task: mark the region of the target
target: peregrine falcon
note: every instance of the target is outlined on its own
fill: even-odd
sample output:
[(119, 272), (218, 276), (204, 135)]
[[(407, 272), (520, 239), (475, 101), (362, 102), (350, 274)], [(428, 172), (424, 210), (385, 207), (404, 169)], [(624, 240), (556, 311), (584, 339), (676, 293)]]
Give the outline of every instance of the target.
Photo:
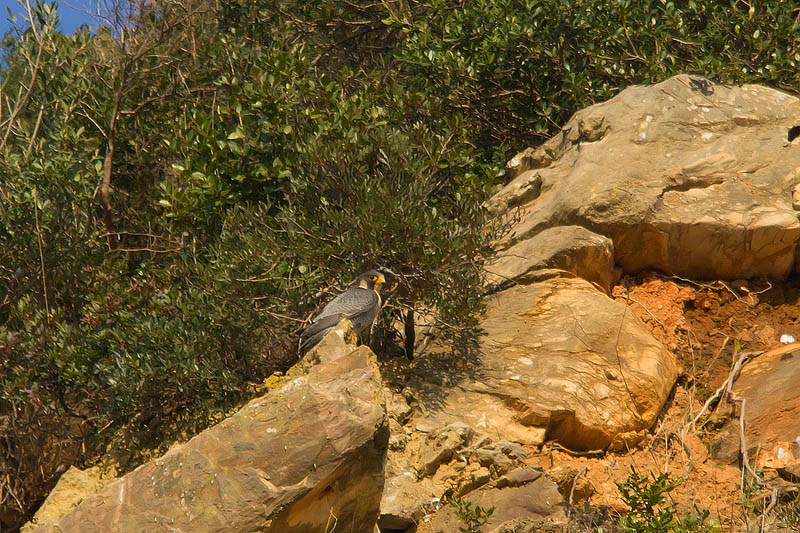
[(386, 282), (383, 274), (376, 270), (371, 270), (360, 275), (357, 279), (349, 288), (329, 302), (313, 320), (311, 324), (300, 332), (301, 345), (300, 352), (305, 353), (319, 343), (328, 331), (337, 325), (341, 319), (347, 318), (351, 321), (354, 331), (359, 334), (372, 325), (377, 317), (381, 307), (380, 288)]

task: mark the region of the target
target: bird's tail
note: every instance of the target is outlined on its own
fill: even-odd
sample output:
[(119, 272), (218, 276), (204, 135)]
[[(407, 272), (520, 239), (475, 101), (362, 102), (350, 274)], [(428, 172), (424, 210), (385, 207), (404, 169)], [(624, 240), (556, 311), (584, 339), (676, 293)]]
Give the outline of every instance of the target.
[(308, 337), (301, 338), (300, 350), (300, 355), (304, 355), (306, 353), (318, 344), (324, 337), (328, 330), (326, 329), (315, 333)]
[(300, 333), (301, 341), (300, 351), (302, 355), (319, 343), (328, 331), (339, 323), (342, 317), (340, 313), (319, 318), (307, 327)]

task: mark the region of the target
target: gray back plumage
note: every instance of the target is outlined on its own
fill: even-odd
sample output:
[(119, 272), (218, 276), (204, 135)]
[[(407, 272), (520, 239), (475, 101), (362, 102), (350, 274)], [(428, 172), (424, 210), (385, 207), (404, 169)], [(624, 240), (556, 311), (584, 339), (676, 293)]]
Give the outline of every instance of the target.
[(328, 303), (317, 316), (315, 316), (310, 325), (302, 330), (300, 334), (301, 342), (301, 352), (305, 353), (320, 341), (330, 329), (336, 326), (344, 317), (351, 321), (354, 331), (359, 334), (372, 325), (380, 311), (381, 300), (376, 288), (375, 278), (383, 279), (382, 273), (375, 271), (370, 271), (359, 276), (355, 283)]

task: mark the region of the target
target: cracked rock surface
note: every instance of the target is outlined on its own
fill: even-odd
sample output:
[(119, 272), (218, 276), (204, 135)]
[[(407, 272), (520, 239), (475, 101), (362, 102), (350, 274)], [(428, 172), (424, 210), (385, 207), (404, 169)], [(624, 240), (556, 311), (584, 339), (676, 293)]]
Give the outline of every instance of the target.
[[(428, 409), (421, 405), (420, 414), (427, 420), (442, 424), (460, 422), (487, 434), (528, 445), (540, 445), (548, 438), (576, 450), (604, 449), (613, 444), (621, 445), (639, 442), (642, 432), (652, 425), (677, 376), (674, 358), (622, 303), (616, 302), (582, 279), (556, 278), (524, 286), (518, 286), (488, 297), (486, 314), (481, 323), (484, 333), (480, 343), (481, 371), (445, 392), (442, 405)], [(425, 398), (425, 377), (417, 385), (420, 397)]]

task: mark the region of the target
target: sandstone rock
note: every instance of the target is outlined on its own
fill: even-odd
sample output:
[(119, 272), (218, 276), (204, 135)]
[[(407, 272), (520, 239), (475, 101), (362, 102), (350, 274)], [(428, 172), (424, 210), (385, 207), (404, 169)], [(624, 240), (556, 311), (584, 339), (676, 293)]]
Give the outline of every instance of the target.
[[(558, 523), (564, 523), (564, 512), (561, 505), (563, 501), (554, 482), (542, 475), (524, 484), (499, 488), (486, 488), (471, 492), (463, 497), (464, 499), (485, 509), (494, 507), (494, 511), (482, 531), (493, 532), (500, 530), (508, 523), (514, 520), (547, 518)], [(454, 507), (448, 505), (421, 521), (418, 527), (418, 533), (454, 533), (464, 526), (462, 520), (456, 515)]]
[(525, 284), (536, 280), (531, 278), (531, 274), (546, 269), (556, 268), (571, 272), (582, 278), (595, 283), (609, 294), (611, 286), (617, 279), (614, 263), (613, 243), (609, 238), (599, 235), (579, 226), (562, 226), (546, 229), (528, 239), (523, 240), (506, 250), (500, 252), (497, 256), (486, 268), (487, 272), (486, 277), (487, 284), (495, 291), (504, 289), (514, 284)]
[(493, 476), (493, 472), (477, 463), (468, 459), (464, 456), (461, 456), (440, 467), (432, 477), (431, 480), (440, 500), (452, 496), (459, 496), (489, 483)]
[(532, 467), (525, 467), (516, 469), (507, 473), (497, 480), (494, 487), (501, 488), (508, 486), (517, 487), (536, 480), (542, 475), (542, 471), (534, 466)]
[(545, 518), (543, 519), (516, 519), (505, 522), (491, 533), (565, 533), (573, 531), (568, 526), (565, 526), (563, 520), (555, 520), (551, 518)]
[(696, 76), (680, 75), (653, 86), (636, 86), (625, 89), (614, 98), (576, 113), (558, 135), (537, 149), (523, 152), (508, 165), (511, 182), (486, 204), (496, 213), (512, 210), (521, 216), (505, 246), (509, 248), (548, 228), (575, 224), (613, 239), (616, 263), (628, 273), (650, 268), (696, 278), (721, 279), (747, 278), (762, 275), (784, 278), (794, 270), (800, 226), (794, 206), (795, 187), (800, 184), (800, 145), (787, 142), (787, 132), (800, 121), (800, 99), (769, 88), (754, 86), (733, 87), (714, 84)]
[[(497, 488), (519, 486), (516, 469), (523, 465), (527, 454), (520, 444), (539, 445), (548, 437), (576, 450), (603, 448), (626, 439), (641, 438), (654, 421), (678, 374), (673, 359), (624, 305), (613, 301), (586, 281), (576, 278), (555, 278), (529, 285), (513, 287), (490, 297), (481, 327), (485, 333), (479, 347), (479, 365), (455, 386), (446, 386), (446, 379), (453, 379), (456, 370), (464, 370), (447, 362), (446, 354), (432, 353), (427, 361), (442, 359), (443, 379), (425, 365), (406, 385), (410, 395), (416, 398), (414, 413), (403, 427), (408, 436), (404, 448), (390, 451), (387, 467), (390, 475), (381, 504), (381, 527), (401, 529), (415, 523), (435, 503), (456, 495), (478, 493), (490, 486)], [(587, 497), (590, 487), (576, 486), (577, 498)], [(459, 366), (469, 363), (462, 357)], [(424, 359), (416, 364), (429, 365)]]
[(440, 501), (439, 493), (431, 479), (416, 480), (412, 472), (405, 472), (387, 479), (384, 489), (380, 506), (380, 517), (377, 523), (382, 530), (398, 530), (403, 531), (419, 521), (428, 509)]
[(483, 467), (492, 467), (497, 471), (506, 471), (512, 468), (516, 464), (522, 462), (528, 455), (521, 446), (503, 439), (502, 441), (485, 445), (476, 449), (473, 455)]
[(460, 483), (458, 489), (453, 493), (457, 496), (461, 496), (487, 484), (491, 478), (491, 473), (488, 468), (473, 465), (469, 465), (473, 468), (467, 468), (468, 473), (465, 482)]
[[(781, 468), (791, 467), (795, 459), (800, 459), (800, 362), (800, 343), (794, 343), (771, 350), (759, 356), (744, 366), (734, 388), (739, 398), (746, 400), (745, 409), (745, 438), (754, 467)], [(737, 460), (740, 447), (739, 434), (739, 419), (736, 417), (728, 421), (714, 447), (714, 457), (720, 460), (732, 462)]]
[(462, 423), (455, 423), (449, 425), (436, 434), (429, 435), (428, 439), (423, 443), (421, 451), (421, 463), (418, 469), (420, 476), (425, 476), (434, 474), (440, 465), (444, 462), (450, 461), (455, 455), (458, 450), (470, 444), (475, 432), (472, 428)]
[(792, 483), (800, 484), (800, 458), (784, 466), (777, 468), (777, 471), (781, 478)]
[(638, 435), (651, 426), (674, 384), (677, 374), (674, 359), (623, 304), (615, 302), (581, 279), (557, 279), (526, 286), (517, 286), (490, 297), (481, 326), (485, 333), (480, 346), (481, 370), (455, 388), (443, 391), (443, 409), (429, 409), (420, 415), (444, 425), (458, 420), (488, 435), (499, 435), (508, 440), (531, 445), (541, 444), (548, 437), (576, 450), (605, 448), (620, 436)]
[(792, 207), (796, 210), (800, 210), (800, 183), (794, 186), (792, 193)]
[(548, 165), (552, 162), (553, 158), (551, 154), (546, 153), (546, 150), (530, 148), (527, 148), (516, 155), (507, 163), (505, 173), (507, 178), (512, 181), (527, 171), (544, 167)]
[(397, 422), (402, 424), (406, 422), (412, 413), (412, 409), (408, 404), (405, 398), (400, 394), (387, 390), (386, 397), (387, 395), (387, 411), (390, 417), (396, 420)]
[(501, 214), (506, 212), (512, 208), (519, 206), (534, 200), (538, 197), (541, 191), (542, 179), (539, 173), (533, 170), (528, 170), (522, 173), (486, 202), (486, 206), (489, 211), (495, 214)]
[(36, 513), (32, 521), (22, 527), (21, 532), (26, 533), (33, 530), (35, 524), (48, 524), (55, 521), (78, 505), (84, 499), (94, 494), (114, 478), (109, 475), (106, 479), (99, 467), (81, 470), (72, 466), (64, 473), (45, 501)]
[(394, 419), (390, 419), (389, 422), (390, 432), (390, 436), (388, 445), (390, 450), (401, 450), (405, 448), (410, 438), (410, 432)]
[[(328, 532), (334, 522), (354, 531), (372, 531), (378, 517), (378, 507), (384, 482), (384, 465), (388, 436), (388, 426), (382, 388), (374, 355), (367, 347), (350, 348), (332, 360), (323, 355), (324, 348), (318, 350), (322, 363), (312, 367), (308, 373), (287, 381), (283, 387), (251, 402), (234, 415), (159, 458), (114, 481), (54, 523), (32, 530), (38, 532), (135, 532), (161, 530), (199, 531)], [(328, 336), (340, 337), (339, 347), (347, 336), (343, 324)]]

